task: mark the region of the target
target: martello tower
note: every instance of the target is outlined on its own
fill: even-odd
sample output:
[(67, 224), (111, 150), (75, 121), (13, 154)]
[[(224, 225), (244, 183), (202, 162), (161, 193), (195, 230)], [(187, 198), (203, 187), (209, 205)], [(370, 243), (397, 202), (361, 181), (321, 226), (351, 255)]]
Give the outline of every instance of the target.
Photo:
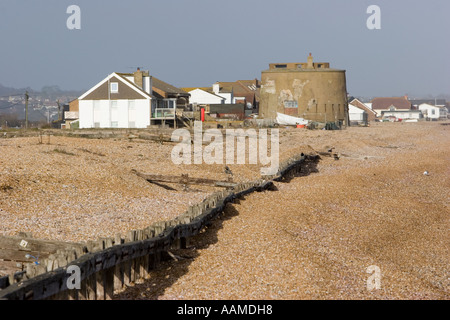
[(261, 81), (260, 102), (259, 114), (262, 118), (269, 119), (276, 119), (278, 112), (319, 122), (334, 122), (338, 125), (348, 125), (348, 113), (346, 79), (345, 70), (331, 69), (329, 63), (323, 62), (314, 62), (311, 53), (305, 63), (273, 63), (269, 65), (269, 69), (262, 71)]

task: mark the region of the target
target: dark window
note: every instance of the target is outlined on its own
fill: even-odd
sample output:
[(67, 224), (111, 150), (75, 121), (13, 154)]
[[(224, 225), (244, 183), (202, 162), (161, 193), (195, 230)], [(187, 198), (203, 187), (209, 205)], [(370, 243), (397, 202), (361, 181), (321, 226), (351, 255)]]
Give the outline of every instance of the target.
[(274, 67), (279, 68), (287, 68), (287, 65), (285, 64), (278, 64)]

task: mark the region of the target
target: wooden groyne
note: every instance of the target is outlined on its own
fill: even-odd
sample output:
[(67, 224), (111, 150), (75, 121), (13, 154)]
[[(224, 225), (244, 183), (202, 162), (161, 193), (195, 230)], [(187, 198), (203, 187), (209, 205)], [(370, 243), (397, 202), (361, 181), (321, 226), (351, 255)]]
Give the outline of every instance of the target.
[[(26, 270), (11, 277), (0, 278), (0, 299), (13, 300), (38, 300), (47, 299), (64, 300), (68, 299), (79, 300), (97, 300), (112, 299), (115, 292), (140, 279), (146, 279), (151, 271), (156, 267), (161, 260), (161, 256), (173, 248), (185, 248), (189, 238), (197, 235), (219, 215), (224, 211), (226, 205), (248, 194), (272, 189), (275, 181), (279, 181), (301, 172), (304, 167), (309, 163), (318, 161), (319, 156), (301, 154), (288, 160), (280, 165), (280, 169), (276, 175), (250, 182), (240, 183), (230, 190), (225, 190), (213, 193), (202, 202), (189, 207), (187, 211), (172, 220), (159, 222), (140, 230), (129, 231), (125, 237), (103, 238), (96, 241), (89, 241), (84, 244), (72, 244), (56, 249), (56, 253), (50, 253), (54, 248), (43, 257), (38, 264), (32, 263), (27, 264)], [(79, 277), (80, 289), (71, 289), (72, 272), (74, 268), (80, 271)], [(18, 237), (12, 245), (17, 245)]]

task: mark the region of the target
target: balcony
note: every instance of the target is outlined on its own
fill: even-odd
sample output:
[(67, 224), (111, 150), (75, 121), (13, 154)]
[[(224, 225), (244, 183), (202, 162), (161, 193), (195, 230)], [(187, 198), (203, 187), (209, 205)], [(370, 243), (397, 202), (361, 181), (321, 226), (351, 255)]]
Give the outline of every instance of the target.
[(74, 120), (79, 119), (79, 112), (70, 111), (66, 111), (65, 113), (64, 111), (64, 119), (67, 120)]
[(175, 119), (176, 109), (172, 108), (156, 108), (152, 114), (152, 119)]

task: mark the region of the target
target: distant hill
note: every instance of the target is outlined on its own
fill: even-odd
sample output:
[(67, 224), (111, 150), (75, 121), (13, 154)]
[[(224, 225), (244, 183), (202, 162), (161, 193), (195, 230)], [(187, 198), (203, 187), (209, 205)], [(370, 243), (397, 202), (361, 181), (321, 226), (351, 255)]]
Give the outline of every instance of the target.
[(6, 87), (1, 84), (0, 85), (0, 96), (12, 95), (23, 94), (27, 91), (31, 93), (32, 93), (36, 92), (32, 89), (28, 87), (29, 88), (24, 88), (20, 89), (14, 88)]
[[(57, 119), (58, 115), (57, 107), (56, 106), (58, 100), (62, 105), (82, 95), (84, 91), (68, 90), (61, 90), (57, 85), (45, 86), (39, 92), (30, 88), (14, 88), (6, 87), (0, 84), (0, 126), (4, 124), (6, 120), (11, 124), (14, 119), (22, 120), (25, 119), (25, 92), (28, 91), (30, 99), (29, 102), (29, 121), (45, 122)], [(12, 95), (12, 100), (8, 99)]]
[(6, 87), (0, 84), (0, 96), (14, 95), (23, 94), (28, 90), (29, 94), (38, 95), (44, 98), (52, 100), (56, 99), (62, 96), (72, 96), (77, 97), (83, 94), (84, 91), (70, 90), (62, 90), (56, 85), (46, 85), (39, 91), (34, 90), (28, 87), (26, 88), (19, 88), (21, 89), (16, 88)]

